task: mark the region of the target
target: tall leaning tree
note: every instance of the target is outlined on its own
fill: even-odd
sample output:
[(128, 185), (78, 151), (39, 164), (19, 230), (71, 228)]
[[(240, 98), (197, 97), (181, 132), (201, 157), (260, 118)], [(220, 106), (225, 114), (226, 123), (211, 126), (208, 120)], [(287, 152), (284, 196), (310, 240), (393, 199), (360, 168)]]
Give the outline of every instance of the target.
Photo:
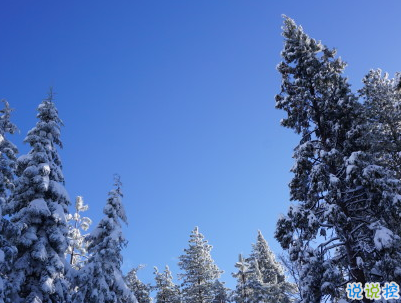
[(301, 137), (293, 156), (295, 163), (291, 170), (294, 176), (290, 184), (290, 197), (294, 204), (289, 209), (288, 214), (278, 220), (275, 236), (284, 249), (288, 249), (292, 261), (301, 265), (300, 277), (302, 298), (307, 302), (319, 302), (330, 297), (333, 301), (345, 296), (345, 287), (347, 282), (394, 281), (400, 282), (401, 272), (399, 250), (399, 237), (395, 231), (400, 221), (398, 215), (401, 209), (401, 187), (392, 170), (382, 165), (372, 148), (372, 143), (368, 134), (369, 122), (364, 117), (364, 105), (360, 103), (352, 92), (346, 78), (342, 74), (346, 65), (340, 58), (336, 58), (336, 51), (328, 48), (305, 34), (301, 26), (297, 26), (291, 18), (284, 17), (283, 35), (285, 40), (284, 49), (282, 53), (283, 61), (277, 66), (282, 78), (281, 92), (276, 96), (276, 107), (285, 111), (288, 117), (282, 120), (283, 126), (293, 129)]
[(11, 200), (6, 207), (6, 213), (11, 216), (11, 220), (19, 231), (19, 235), (13, 239), (18, 251), (9, 278), (13, 292), (10, 296), (10, 302), (61, 303), (69, 302), (68, 283), (65, 277), (66, 267), (65, 253), (67, 246), (66, 236), (68, 231), (66, 220), (67, 208), (70, 203), (68, 195), (64, 187), (61, 161), (56, 147), (62, 147), (60, 136), (61, 121), (54, 103), (52, 91), (50, 91), (49, 96), (38, 105), (37, 125), (27, 133), (25, 140), (31, 147), (29, 153), (18, 158), (16, 174), (17, 174), (16, 186)]
[(11, 222), (3, 217), (3, 209), (6, 205), (14, 189), (14, 178), (16, 163), (16, 155), (18, 151), (15, 145), (8, 140), (7, 136), (16, 132), (17, 128), (10, 120), (10, 115), (12, 111), (7, 101), (3, 100), (4, 107), (0, 112), (0, 303), (4, 303), (10, 295), (11, 290), (8, 279), (8, 276), (11, 270), (13, 261), (17, 251), (14, 245), (9, 240), (13, 236), (18, 235), (18, 231)]

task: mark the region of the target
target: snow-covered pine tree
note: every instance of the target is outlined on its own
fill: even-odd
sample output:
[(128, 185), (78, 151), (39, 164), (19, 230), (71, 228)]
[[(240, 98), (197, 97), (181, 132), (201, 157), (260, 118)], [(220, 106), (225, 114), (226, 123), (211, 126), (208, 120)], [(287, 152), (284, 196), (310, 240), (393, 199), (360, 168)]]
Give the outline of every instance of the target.
[(2, 207), (0, 204), (0, 303), (11, 302), (6, 298), (10, 298), (12, 290), (12, 288), (10, 285), (8, 277), (11, 271), (13, 261), (17, 253), (17, 249), (8, 239), (14, 236), (18, 236), (18, 231), (11, 222), (2, 217)]
[(157, 267), (154, 267), (155, 281), (156, 282), (153, 288), (156, 292), (155, 303), (182, 303), (179, 287), (174, 284), (172, 275), (170, 270), (167, 264), (163, 273), (159, 272)]
[(232, 292), (231, 297), (231, 302), (240, 303), (253, 303), (272, 302), (267, 300), (267, 292), (268, 290), (266, 285), (263, 281), (263, 277), (259, 269), (258, 264), (256, 260), (250, 258), (244, 259), (240, 253), (239, 260), (235, 266), (239, 270), (231, 275), (237, 279), (236, 289)]
[(258, 267), (262, 275), (264, 283), (279, 283), (286, 280), (285, 279), (284, 273), (281, 265), (276, 261), (273, 253), (270, 249), (260, 230), (258, 230), (258, 234), (256, 243), (252, 245), (252, 251), (249, 260), (256, 260), (258, 264)]
[(371, 150), (377, 153), (382, 165), (386, 166), (397, 173), (397, 178), (401, 180), (401, 91), (398, 87), (398, 75), (394, 78), (390, 79), (387, 73), (382, 74), (381, 69), (372, 70), (363, 78), (364, 87), (359, 91), (364, 100), (364, 114), (368, 124), (368, 131), (367, 136), (372, 145)]
[(284, 61), (277, 66), (282, 76), (281, 93), (276, 96), (276, 107), (287, 111), (288, 117), (282, 121), (282, 125), (291, 128), (302, 136), (294, 154), (295, 164), (292, 169), (294, 176), (290, 184), (291, 201), (297, 201), (297, 205), (291, 206), (287, 215), (279, 219), (275, 236), (284, 249), (289, 249), (291, 260), (299, 262), (301, 266), (301, 291), (303, 299), (307, 302), (320, 302), (325, 296), (335, 300), (345, 295), (345, 286), (347, 282), (360, 282), (364, 285), (367, 281), (393, 281), (400, 282), (401, 267), (399, 261), (399, 238), (394, 232), (395, 226), (399, 225), (401, 188), (399, 180), (394, 178), (395, 173), (380, 165), (380, 161), (371, 150), (372, 144), (367, 136), (368, 124), (364, 117), (362, 107), (350, 90), (347, 79), (341, 76), (346, 63), (335, 57), (335, 50), (331, 50), (307, 36), (290, 18), (285, 17), (283, 32), (285, 44), (282, 54)]
[(179, 266), (183, 273), (179, 274), (180, 279), (182, 279), (182, 294), (184, 303), (212, 303), (214, 298), (213, 285), (214, 281), (219, 278), (220, 274), (222, 273), (215, 264), (210, 254), (212, 246), (208, 244), (203, 235), (198, 231), (198, 227), (196, 227), (191, 233), (189, 243), (189, 248), (183, 250), (186, 253), (179, 257)]
[(151, 303), (152, 301), (151, 297), (150, 296), (150, 286), (146, 284), (143, 283), (137, 276), (138, 269), (139, 270), (143, 268), (143, 266), (139, 266), (130, 270), (124, 278), (128, 287), (132, 292), (135, 296), (138, 302), (139, 303)]
[(255, 303), (276, 302), (280, 301), (270, 301), (268, 295), (268, 291), (267, 284), (263, 282), (263, 276), (259, 268), (258, 261), (255, 259), (248, 259), (250, 266), (250, 273), (251, 273), (247, 282), (247, 286), (251, 291), (247, 303)]
[(80, 212), (84, 212), (88, 209), (88, 205), (84, 205), (83, 197), (79, 196), (76, 198), (75, 209), (75, 213), (67, 215), (67, 222), (69, 222), (69, 230), (67, 238), (68, 238), (69, 242), (68, 248), (66, 254), (69, 255), (69, 261), (72, 267), (76, 269), (80, 269), (86, 262), (88, 258), (88, 254), (87, 252), (89, 241), (85, 241), (85, 237), (89, 235), (86, 234), (82, 235), (80, 230), (87, 231), (90, 226), (92, 222), (90, 218), (86, 217), (81, 217)]
[(69, 301), (68, 284), (65, 278), (66, 269), (65, 254), (67, 247), (67, 225), (65, 217), (69, 203), (69, 198), (64, 186), (64, 180), (61, 168), (61, 163), (56, 146), (61, 148), (60, 131), (61, 121), (54, 103), (51, 89), (49, 95), (38, 107), (37, 124), (28, 133), (24, 141), (30, 144), (31, 150), (28, 154), (18, 158), (16, 174), (17, 174), (16, 186), (11, 200), (6, 207), (6, 212), (20, 232), (19, 236), (13, 238), (14, 243), (18, 250), (9, 278), (13, 292), (8, 298), (10, 302), (61, 303)]
[(246, 260), (250, 263), (254, 260), (257, 264), (257, 268), (253, 268), (255, 272), (260, 271), (263, 283), (267, 292), (266, 295), (266, 302), (277, 302), (286, 303), (291, 302), (292, 295), (295, 291), (296, 287), (294, 284), (287, 281), (284, 272), (282, 265), (277, 261), (273, 253), (270, 249), (260, 230), (259, 229), (256, 244), (252, 244), (252, 251), (250, 257)]
[(9, 103), (5, 100), (1, 100), (4, 104), (4, 108), (0, 112), (0, 203), (4, 204), (14, 189), (14, 178), (17, 158), (16, 157), (18, 150), (16, 146), (7, 139), (7, 134), (13, 134), (17, 131), (17, 127), (10, 121), (10, 117), (12, 110), (9, 106)]
[(10, 272), (12, 263), (17, 251), (15, 247), (8, 239), (12, 236), (18, 236), (18, 230), (7, 220), (3, 217), (2, 210), (9, 198), (14, 188), (14, 177), (16, 162), (16, 155), (18, 151), (15, 145), (13, 144), (6, 138), (7, 134), (13, 134), (17, 129), (15, 125), (10, 120), (11, 110), (7, 101), (3, 100), (4, 107), (0, 112), (0, 303), (5, 303), (6, 297), (10, 296), (10, 289), (7, 277)]
[(122, 201), (123, 194), (121, 188), (122, 184), (118, 175), (116, 176), (114, 184), (115, 188), (109, 192), (108, 198), (105, 206), (103, 212), (105, 216), (85, 240), (90, 243), (88, 247), (89, 258), (84, 267), (79, 270), (78, 283), (78, 290), (73, 296), (73, 303), (137, 303), (136, 299), (125, 283), (121, 270), (122, 258), (121, 252), (122, 248), (126, 246), (126, 241), (123, 236), (120, 220), (127, 224), (127, 220)]
[(252, 294), (252, 290), (248, 285), (251, 275), (253, 274), (250, 268), (250, 264), (243, 258), (242, 254), (240, 254), (239, 259), (235, 266), (238, 270), (236, 273), (232, 273), (232, 276), (237, 279), (236, 289), (232, 293), (231, 297), (233, 302), (240, 303), (248, 303)]
[(401, 283), (401, 218), (395, 214), (401, 209), (400, 185), (401, 175), (401, 95), (400, 84), (401, 74), (397, 73), (393, 79), (389, 79), (386, 72), (382, 77), (382, 71), (378, 70), (371, 70), (363, 80), (365, 86), (359, 91), (364, 100), (364, 117), (366, 121), (364, 136), (365, 140), (369, 140), (369, 152), (356, 154), (355, 168), (350, 173), (353, 180), (361, 182), (359, 176), (362, 172), (364, 178), (362, 180), (371, 192), (368, 207), (377, 215), (368, 217), (371, 223), (369, 228), (374, 231), (369, 248), (374, 251), (374, 258), (368, 254), (360, 259), (359, 263), (368, 269), (367, 275), (370, 279), (384, 283), (389, 280)]
[(220, 281), (217, 278), (214, 282), (212, 287), (213, 291), (213, 295), (214, 299), (213, 298), (213, 303), (225, 303), (230, 302), (229, 297), (230, 289), (229, 289), (225, 287), (225, 283)]

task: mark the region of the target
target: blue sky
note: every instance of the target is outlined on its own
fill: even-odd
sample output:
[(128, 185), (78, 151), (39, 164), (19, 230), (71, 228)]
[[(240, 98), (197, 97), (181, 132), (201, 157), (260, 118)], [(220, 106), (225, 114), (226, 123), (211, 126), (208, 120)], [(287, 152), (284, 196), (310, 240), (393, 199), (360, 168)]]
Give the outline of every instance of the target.
[(313, 37), (338, 50), (339, 55), (349, 64), (346, 72), (355, 90), (361, 86), (361, 79), (370, 69), (379, 67), (393, 75), (400, 67), (401, 1), (284, 1), (186, 0), (155, 1), (0, 1), (0, 98), (6, 98), (16, 110), (12, 118), (22, 132), (12, 138), (23, 154), (29, 149), (21, 143), (27, 131), (35, 125), (36, 106), (46, 95), (49, 86), (53, 86), (56, 93), (56, 105), (65, 124), (62, 133), (64, 148), (61, 152), (67, 189), (72, 199), (81, 194), (91, 207), (87, 214), (96, 223), (100, 220), (114, 172), (120, 173), (124, 186), (124, 201), (130, 225), (124, 231), (129, 243), (124, 252), (124, 271), (141, 263), (148, 266), (138, 274), (144, 282), (153, 282), (152, 266), (162, 268), (168, 263), (175, 276), (179, 256), (187, 246), (190, 232), (196, 225), (213, 246), (212, 255), (219, 267), (226, 271), (221, 278), (231, 287), (235, 286), (231, 274), (239, 252), (248, 254), (260, 228), (275, 253), (282, 251), (273, 236), (277, 217), (289, 207), (287, 185), (291, 178), (292, 152), (298, 139), (291, 131), (280, 127), (279, 121), (285, 114), (274, 109), (274, 95), (280, 91), (280, 77), (275, 68), (280, 59), (283, 40), (281, 36), (282, 13), (292, 17)]

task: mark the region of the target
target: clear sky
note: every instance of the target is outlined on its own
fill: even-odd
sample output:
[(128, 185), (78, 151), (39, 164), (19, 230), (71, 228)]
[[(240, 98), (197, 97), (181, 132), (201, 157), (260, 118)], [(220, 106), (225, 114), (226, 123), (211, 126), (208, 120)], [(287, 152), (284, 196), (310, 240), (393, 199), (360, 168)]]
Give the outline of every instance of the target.
[(65, 126), (62, 130), (64, 148), (61, 152), (67, 189), (73, 201), (76, 195), (82, 195), (91, 208), (87, 213), (96, 224), (100, 219), (114, 173), (120, 173), (124, 186), (124, 201), (130, 225), (124, 230), (129, 243), (124, 252), (124, 272), (140, 263), (148, 266), (138, 274), (144, 282), (153, 282), (153, 265), (161, 268), (168, 264), (176, 276), (178, 257), (187, 246), (190, 232), (196, 225), (213, 246), (212, 255), (219, 267), (226, 271), (221, 278), (231, 287), (235, 286), (231, 274), (239, 253), (248, 254), (260, 228), (275, 253), (282, 251), (273, 236), (279, 213), (285, 213), (289, 205), (288, 183), (291, 179), (292, 151), (296, 144), (296, 136), (278, 124), (284, 114), (274, 108), (274, 95), (280, 91), (280, 77), (275, 68), (280, 59), (283, 40), (281, 36), (282, 13), (292, 17), (313, 37), (338, 50), (339, 55), (350, 65), (346, 70), (354, 89), (361, 87), (361, 78), (372, 68), (380, 67), (392, 75), (401, 68), (401, 1), (239, 1), (235, 0), (83, 1), (22, 1), (1, 0), (0, 5), (0, 98), (6, 98), (15, 110), (13, 120), (22, 132), (12, 139), (24, 154), (29, 149), (21, 143), (27, 131), (36, 124), (36, 107), (46, 95), (49, 86), (53, 86), (56, 93), (56, 104)]

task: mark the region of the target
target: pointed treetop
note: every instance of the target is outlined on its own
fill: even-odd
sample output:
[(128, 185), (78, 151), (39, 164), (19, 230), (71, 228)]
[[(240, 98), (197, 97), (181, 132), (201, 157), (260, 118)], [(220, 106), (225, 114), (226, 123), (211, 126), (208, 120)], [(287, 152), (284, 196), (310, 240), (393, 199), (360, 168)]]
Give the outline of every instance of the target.
[(0, 135), (4, 135), (5, 131), (6, 132), (10, 134), (14, 134), (18, 129), (14, 124), (10, 122), (10, 118), (11, 112), (15, 109), (10, 108), (9, 103), (5, 100), (3, 98), (2, 102), (4, 103), (4, 108), (0, 110)]
[(52, 85), (49, 89), (48, 95), (47, 99), (43, 99), (46, 101), (48, 101), (52, 102), (54, 98), (54, 94), (56, 93), (53, 92), (53, 88)]
[(115, 173), (113, 176), (114, 182), (115, 190), (122, 198), (123, 196), (122, 189), (122, 185), (123, 185), (121, 180), (121, 176), (119, 174)]
[(257, 242), (258, 242), (267, 246), (268, 245), (267, 242), (264, 237), (261, 231), (259, 229), (258, 231)]
[(107, 201), (107, 203), (103, 211), (103, 213), (107, 215), (108, 217), (112, 217), (115, 218), (117, 224), (119, 224), (117, 218), (117, 217), (121, 219), (124, 223), (128, 224), (128, 223), (124, 207), (122, 203), (122, 199), (123, 195), (122, 190), (122, 184), (120, 176), (116, 173), (114, 176), (114, 186), (115, 188), (109, 192), (109, 197)]

